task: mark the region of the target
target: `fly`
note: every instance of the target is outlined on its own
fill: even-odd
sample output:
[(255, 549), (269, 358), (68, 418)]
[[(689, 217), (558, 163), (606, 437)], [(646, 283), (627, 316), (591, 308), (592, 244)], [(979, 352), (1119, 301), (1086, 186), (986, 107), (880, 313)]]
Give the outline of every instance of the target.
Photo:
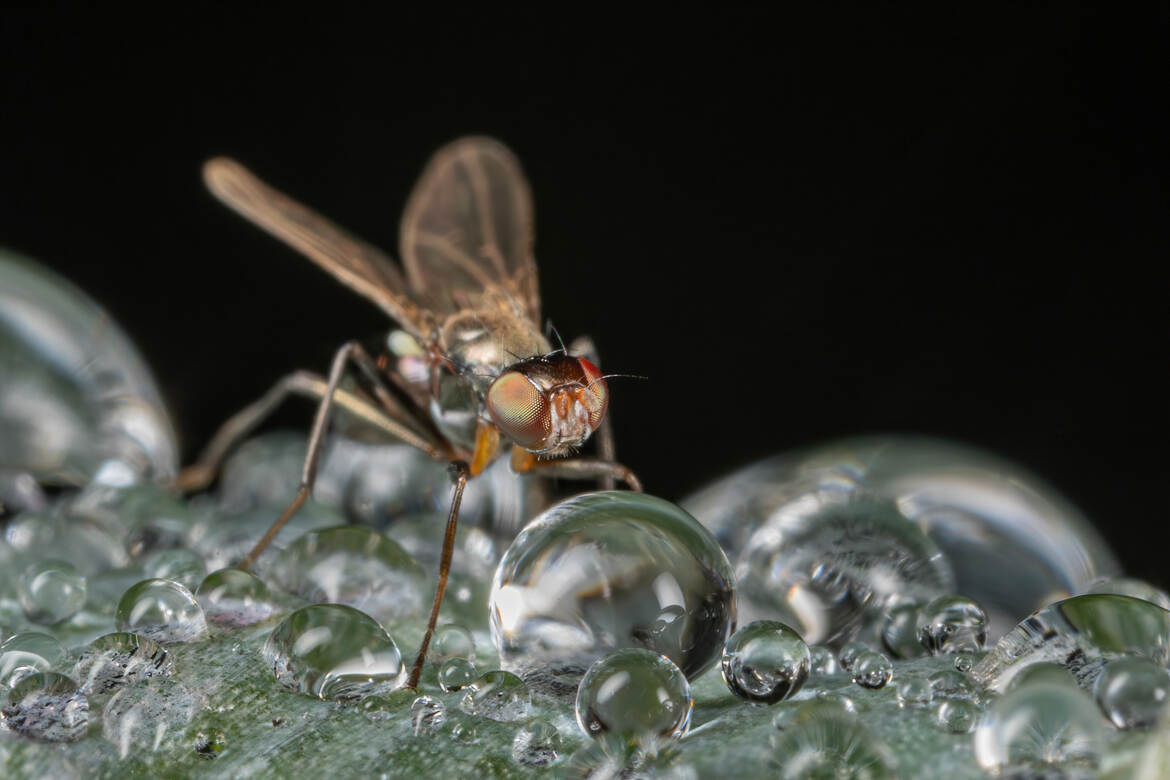
[[(612, 436), (606, 416), (609, 398), (605, 377), (592, 359), (572, 352), (593, 352), (587, 340), (577, 350), (553, 349), (543, 334), (533, 244), (533, 207), (529, 186), (513, 153), (489, 138), (469, 137), (454, 141), (434, 154), (410, 196), (400, 227), (401, 267), (389, 257), (263, 182), (236, 161), (218, 157), (204, 164), (204, 179), (211, 192), (228, 206), (312, 260), (338, 280), (380, 307), (401, 328), (388, 337), (389, 351), (374, 358), (355, 340), (337, 351), (327, 377), (300, 370), (283, 378), (269, 392), (225, 422), (196, 462), (182, 473), (179, 486), (188, 491), (207, 487), (227, 453), (291, 393), (319, 399), (297, 496), (240, 564), (249, 568), (311, 493), (330, 415), (336, 405), (435, 459), (450, 462), (454, 487), (446, 526), (436, 589), (427, 627), (407, 684), (416, 688), (449, 576), (459, 509), (465, 484), (507, 451), (516, 472), (624, 483), (639, 492), (642, 487), (633, 473), (614, 459)], [(338, 387), (349, 367), (356, 367), (371, 389), (367, 396)], [(597, 430), (599, 458), (580, 457), (573, 453)]]

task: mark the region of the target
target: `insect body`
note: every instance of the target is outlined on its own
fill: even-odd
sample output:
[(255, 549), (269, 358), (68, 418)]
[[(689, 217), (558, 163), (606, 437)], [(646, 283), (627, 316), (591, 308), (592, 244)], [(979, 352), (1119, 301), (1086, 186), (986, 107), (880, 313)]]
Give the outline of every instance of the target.
[[(203, 175), (211, 191), (233, 209), (297, 249), (342, 282), (382, 308), (403, 329), (389, 338), (393, 353), (374, 359), (356, 342), (347, 343), (336, 354), (328, 378), (297, 371), (225, 423), (195, 465), (185, 470), (179, 482), (188, 491), (209, 485), (227, 451), (291, 392), (320, 398), (298, 495), (241, 564), (250, 566), (310, 494), (331, 409), (336, 404), (403, 441), (452, 464), (455, 484), (440, 563), (439, 579), (425, 636), (407, 684), (416, 687), (446, 585), (463, 486), (511, 446), (511, 462), (516, 471), (589, 479), (620, 480), (638, 491), (642, 488), (631, 471), (615, 461), (606, 415), (609, 395), (604, 376), (590, 359), (551, 348), (541, 331), (536, 267), (532, 249), (532, 204), (528, 186), (512, 153), (493, 139), (471, 137), (452, 142), (433, 157), (408, 202), (400, 230), (402, 269), (377, 249), (353, 237), (309, 209), (269, 187), (236, 162), (221, 157), (207, 162)], [(350, 364), (357, 367), (371, 389), (368, 396), (341, 390), (339, 381)], [(599, 458), (567, 457), (598, 430)]]

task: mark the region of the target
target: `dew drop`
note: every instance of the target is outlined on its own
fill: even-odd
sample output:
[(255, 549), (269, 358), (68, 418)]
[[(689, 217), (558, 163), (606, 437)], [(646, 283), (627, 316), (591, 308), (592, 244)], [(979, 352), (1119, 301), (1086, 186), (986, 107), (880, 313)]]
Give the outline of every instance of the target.
[(528, 687), (517, 675), (501, 670), (487, 672), (466, 686), (460, 707), (467, 714), (502, 722), (514, 722), (527, 718), (532, 711), (532, 696)]
[(7, 705), (3, 707), (4, 722), (8, 728), (27, 737), (46, 742), (69, 742), (81, 740), (86, 734), (89, 721), (89, 711), (87, 699), (79, 690), (76, 682), (67, 676), (52, 672), (36, 672), (23, 677), (9, 692)]
[(451, 733), (452, 739), (462, 744), (469, 745), (474, 744), (479, 741), (478, 726), (474, 719), (466, 718), (462, 718), (452, 726)]
[(882, 644), (893, 657), (900, 659), (911, 659), (926, 655), (926, 650), (919, 640), (918, 629), (921, 607), (918, 603), (909, 602), (896, 605), (887, 610), (883, 618), (880, 630)]
[(204, 614), (191, 592), (181, 584), (163, 579), (146, 579), (129, 588), (119, 601), (115, 615), (115, 623), (119, 631), (136, 633), (159, 642), (189, 642), (205, 636), (207, 632)]
[(174, 663), (168, 652), (155, 641), (132, 633), (118, 632), (104, 635), (91, 642), (81, 653), (73, 671), (80, 684), (81, 690), (88, 695), (104, 694), (128, 684), (153, 677), (168, 677), (173, 673)]
[(607, 733), (623, 735), (648, 746), (653, 745), (660, 739), (670, 740), (680, 738), (689, 729), (693, 705), (690, 686), (680, 669), (666, 657), (642, 648), (628, 648), (610, 653), (593, 664), (582, 679), (577, 695), (575, 707), (577, 722), (587, 734), (594, 737)]
[(814, 645), (809, 647), (810, 659), (810, 675), (815, 676), (829, 676), (838, 672), (838, 663), (831, 649), (822, 645)]
[(455, 624), (448, 624), (437, 628), (428, 652), (434, 660), (441, 662), (448, 659), (457, 658), (473, 661), (475, 657), (475, 643), (471, 632), (462, 626)]
[(520, 764), (533, 767), (546, 767), (556, 762), (559, 757), (562, 742), (559, 732), (551, 723), (537, 719), (527, 724), (517, 731), (512, 743), (512, 756)]
[(879, 689), (883, 687), (892, 679), (893, 669), (891, 662), (882, 654), (873, 652), (866, 652), (857, 656), (852, 666), (852, 678), (854, 682), (862, 687), (870, 689)]
[(287, 688), (322, 699), (352, 699), (385, 694), (399, 687), (405, 681), (407, 671), (402, 663), (400, 653), (393, 640), (373, 618), (351, 607), (338, 604), (322, 604), (305, 607), (290, 614), (273, 631), (264, 645), (263, 654), (278, 681)]
[(966, 676), (953, 670), (944, 670), (932, 674), (928, 679), (935, 698), (946, 698), (969, 699), (975, 694), (975, 688)]
[(897, 699), (900, 707), (907, 709), (919, 709), (928, 706), (933, 698), (933, 690), (929, 680), (918, 677), (913, 677), (901, 681), (897, 687)]
[(87, 595), (87, 579), (69, 562), (57, 560), (42, 560), (31, 564), (22, 572), (19, 585), (19, 600), (25, 616), (32, 622), (48, 625), (58, 623), (70, 618), (85, 606)]
[(977, 656), (972, 653), (959, 652), (955, 654), (953, 664), (955, 670), (964, 673), (970, 672), (977, 662)]
[(788, 727), (771, 737), (774, 760), (779, 769), (778, 776), (803, 780), (843, 777), (877, 780), (895, 777), (895, 764), (888, 750), (852, 715), (828, 703), (815, 700), (801, 706)]
[(374, 530), (358, 526), (341, 526), (308, 532), (280, 552), (267, 570), (272, 582), (282, 590), (295, 594), (311, 602), (346, 604), (387, 624), (418, 614), (429, 596), (425, 574), (419, 564), (396, 543)]
[(987, 635), (987, 615), (976, 602), (963, 596), (947, 595), (933, 600), (922, 609), (918, 620), (917, 636), (923, 647), (933, 655), (961, 652), (979, 652), (983, 650)]
[(722, 673), (724, 681), (732, 692), (744, 699), (772, 704), (789, 697), (801, 689), (809, 675), (810, 661), (809, 649), (797, 633), (782, 623), (775, 621), (756, 621), (737, 630), (726, 643), (722, 658)]
[(173, 741), (191, 721), (198, 708), (198, 699), (189, 689), (171, 680), (156, 678), (135, 683), (122, 688), (110, 698), (103, 711), (103, 735), (117, 750), (120, 757), (125, 758), (135, 752), (152, 752)]
[(507, 550), (496, 571), (490, 598), (492, 636), (504, 666), (536, 681), (549, 675), (550, 668), (572, 679), (568, 692), (588, 666), (610, 650), (628, 647), (645, 647), (668, 657), (691, 679), (716, 663), (735, 620), (731, 567), (715, 540), (695, 520), (673, 504), (646, 494), (617, 491), (586, 494), (557, 504), (529, 524)]
[(221, 629), (230, 629), (250, 625), (267, 619), (277, 608), (266, 584), (258, 577), (250, 572), (236, 568), (225, 568), (208, 574), (199, 585), (196, 596), (203, 609), (208, 620)]
[(65, 648), (52, 636), (39, 632), (24, 632), (12, 635), (0, 645), (0, 682), (11, 688), (22, 678), (32, 673), (49, 671), (66, 658)]
[(205, 564), (201, 556), (189, 549), (178, 548), (161, 550), (149, 556), (144, 565), (144, 572), (148, 578), (171, 580), (178, 583), (189, 589), (193, 589), (197, 587), (206, 574)]
[(441, 702), (429, 696), (420, 696), (413, 701), (410, 708), (412, 729), (414, 736), (428, 735), (435, 733), (442, 727), (446, 720), (445, 708)]
[(438, 681), (441, 688), (444, 692), (451, 692), (460, 690), (469, 685), (476, 679), (477, 675), (474, 665), (464, 658), (457, 657), (448, 659), (441, 664), (438, 673)]
[(973, 731), (980, 716), (980, 710), (975, 704), (967, 700), (959, 699), (945, 699), (939, 703), (936, 712), (936, 721), (939, 727), (944, 731), (957, 734), (966, 734)]
[(847, 672), (851, 672), (857, 657), (863, 653), (871, 652), (871, 648), (866, 643), (859, 641), (852, 641), (845, 644), (841, 649), (838, 655), (838, 659), (841, 669)]
[(1147, 728), (1154, 725), (1165, 710), (1170, 697), (1170, 672), (1145, 658), (1129, 657), (1115, 660), (1107, 664), (1095, 683), (1094, 692), (1098, 704), (1105, 715), (1118, 729)]
[(1132, 597), (1147, 601), (1170, 611), (1170, 596), (1164, 591), (1151, 584), (1141, 580), (1130, 578), (1118, 577), (1099, 579), (1090, 584), (1084, 593), (1095, 594), (1112, 594)]
[(22, 513), (11, 519), (4, 528), (4, 537), (12, 548), (33, 558), (39, 557), (41, 551), (51, 551), (56, 559), (67, 561), (83, 574), (89, 576), (105, 571), (125, 567), (129, 562), (129, 557), (120, 542), (96, 524), (81, 518), (70, 518), (32, 513)]

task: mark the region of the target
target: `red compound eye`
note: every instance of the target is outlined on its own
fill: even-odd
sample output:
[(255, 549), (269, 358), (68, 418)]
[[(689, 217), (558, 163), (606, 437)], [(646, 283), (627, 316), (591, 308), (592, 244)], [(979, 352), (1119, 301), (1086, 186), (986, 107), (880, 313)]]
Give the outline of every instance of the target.
[(537, 449), (549, 435), (552, 425), (549, 403), (545, 395), (519, 371), (505, 371), (493, 382), (486, 394), (486, 408), (492, 419), (505, 435), (518, 445), (527, 449)]
[(599, 368), (585, 358), (578, 357), (577, 360), (580, 365), (584, 375), (586, 387), (579, 395), (579, 400), (589, 412), (589, 420), (591, 429), (595, 430), (600, 424), (606, 412), (608, 404), (608, 388)]

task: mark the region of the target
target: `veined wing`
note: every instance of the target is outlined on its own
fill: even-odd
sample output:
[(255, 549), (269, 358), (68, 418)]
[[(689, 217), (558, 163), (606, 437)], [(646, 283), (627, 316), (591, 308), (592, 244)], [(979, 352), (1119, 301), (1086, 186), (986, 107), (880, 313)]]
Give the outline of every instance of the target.
[(470, 306), (487, 294), (502, 294), (521, 313), (539, 325), (540, 309), (537, 274), (533, 250), (533, 206), (529, 186), (514, 155), (498, 141), (482, 137), (466, 137), (441, 148), (430, 160), (406, 207), (401, 225), (400, 250), (413, 295), (436, 312), (447, 313)]
[(203, 173), (206, 185), (218, 199), (257, 225), (302, 253), (341, 282), (376, 304), (420, 341), (429, 335), (430, 327), (425, 314), (407, 295), (407, 282), (401, 271), (392, 260), (376, 248), (350, 235), (327, 219), (263, 182), (238, 162), (220, 156), (205, 163)]

